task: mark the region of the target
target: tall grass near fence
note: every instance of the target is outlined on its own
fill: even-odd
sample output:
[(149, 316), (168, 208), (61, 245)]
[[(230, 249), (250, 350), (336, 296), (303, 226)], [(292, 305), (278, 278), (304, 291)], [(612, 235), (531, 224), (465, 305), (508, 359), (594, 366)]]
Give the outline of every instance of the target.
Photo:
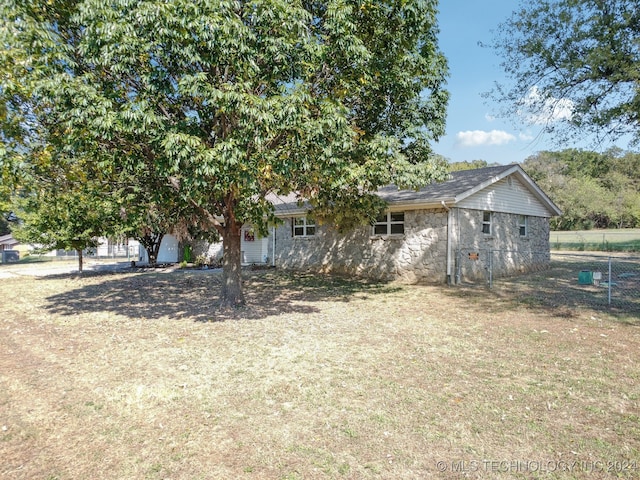
[(618, 252), (640, 252), (640, 229), (609, 229), (605, 230), (562, 231), (555, 231), (550, 233), (550, 242), (552, 250), (591, 251)]

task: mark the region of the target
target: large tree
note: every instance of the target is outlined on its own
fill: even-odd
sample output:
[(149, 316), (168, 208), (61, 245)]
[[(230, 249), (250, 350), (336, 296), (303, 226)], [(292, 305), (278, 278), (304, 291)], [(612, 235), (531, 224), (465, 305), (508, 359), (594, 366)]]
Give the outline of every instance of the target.
[(403, 186), (416, 186), (445, 176), (446, 164), (430, 160), (430, 142), (443, 134), (447, 94), (443, 87), (447, 72), (446, 62), (437, 45), (436, 0), (224, 0), (72, 1), (7, 0), (3, 2), (2, 57), (3, 89), (10, 116), (35, 119), (60, 146), (89, 152), (99, 162), (110, 163), (135, 174), (151, 166), (153, 178), (164, 178), (182, 204), (190, 204), (222, 237), (224, 247), (222, 301), (228, 305), (242, 305), (240, 229), (248, 221), (263, 234), (274, 215), (267, 194), (297, 192), (301, 200), (308, 200), (317, 218), (333, 217), (343, 229), (358, 221), (371, 221), (380, 205), (370, 193), (391, 181)]
[(557, 139), (583, 138), (586, 133), (594, 134), (596, 140), (617, 139), (629, 133), (637, 144), (640, 138), (640, 10), (637, 0), (541, 0), (533, 2), (524, 2), (498, 30), (494, 46), (503, 59), (502, 65), (513, 83), (496, 87), (494, 97), (503, 102), (506, 114), (545, 126), (546, 130), (558, 135)]

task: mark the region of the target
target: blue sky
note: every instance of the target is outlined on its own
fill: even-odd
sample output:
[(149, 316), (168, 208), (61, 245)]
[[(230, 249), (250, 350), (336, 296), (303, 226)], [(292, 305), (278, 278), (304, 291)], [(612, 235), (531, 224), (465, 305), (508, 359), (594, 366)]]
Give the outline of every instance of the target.
[(541, 150), (555, 150), (559, 149), (548, 136), (540, 136), (540, 127), (523, 125), (515, 126), (512, 120), (496, 118), (498, 108), (494, 105), (488, 104), (481, 94), (492, 89), (495, 81), (502, 81), (506, 79), (499, 65), (500, 59), (492, 49), (479, 46), (478, 42), (489, 43), (498, 24), (506, 20), (519, 3), (514, 0), (439, 0), (440, 47), (449, 61), (450, 74), (447, 86), (450, 94), (446, 133), (434, 147), (435, 152), (444, 156), (454, 162), (479, 159), (504, 164), (519, 162)]

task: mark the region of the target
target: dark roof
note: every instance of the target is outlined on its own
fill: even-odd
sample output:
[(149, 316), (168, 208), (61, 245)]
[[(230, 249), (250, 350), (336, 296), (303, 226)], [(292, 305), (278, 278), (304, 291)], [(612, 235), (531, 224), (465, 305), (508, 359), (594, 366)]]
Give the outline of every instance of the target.
[[(466, 196), (474, 192), (474, 189), (481, 189), (508, 175), (515, 173), (526, 182), (534, 193), (552, 211), (560, 215), (559, 209), (553, 203), (526, 174), (517, 164), (509, 164), (462, 171), (451, 172), (448, 180), (441, 182), (435, 182), (417, 190), (399, 190), (394, 184), (379, 189), (377, 194), (389, 204), (403, 205), (408, 204), (438, 204), (446, 201), (449, 205), (456, 203)], [(299, 205), (297, 195), (293, 193), (285, 196), (271, 195), (267, 198), (274, 204), (276, 215), (283, 216), (289, 214), (302, 214), (310, 206), (305, 202)]]
[(505, 171), (511, 169), (514, 165), (500, 165), (500, 166), (480, 168), (479, 169), (451, 172), (449, 179), (443, 182), (433, 183), (424, 187), (419, 190), (400, 190), (394, 185), (389, 185), (378, 190), (378, 195), (389, 203), (395, 203), (414, 202), (418, 201), (425, 202), (437, 202), (455, 199), (459, 195), (485, 182), (490, 180)]

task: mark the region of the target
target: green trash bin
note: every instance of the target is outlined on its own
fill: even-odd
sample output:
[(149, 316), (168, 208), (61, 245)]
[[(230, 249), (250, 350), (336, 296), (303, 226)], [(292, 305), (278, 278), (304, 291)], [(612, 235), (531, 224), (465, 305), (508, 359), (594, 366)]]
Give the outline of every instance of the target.
[(190, 263), (191, 262), (192, 252), (191, 246), (187, 245), (184, 248), (183, 256), (183, 260), (188, 263)]
[(578, 284), (581, 285), (589, 285), (593, 284), (593, 272), (591, 271), (580, 271), (578, 277)]

